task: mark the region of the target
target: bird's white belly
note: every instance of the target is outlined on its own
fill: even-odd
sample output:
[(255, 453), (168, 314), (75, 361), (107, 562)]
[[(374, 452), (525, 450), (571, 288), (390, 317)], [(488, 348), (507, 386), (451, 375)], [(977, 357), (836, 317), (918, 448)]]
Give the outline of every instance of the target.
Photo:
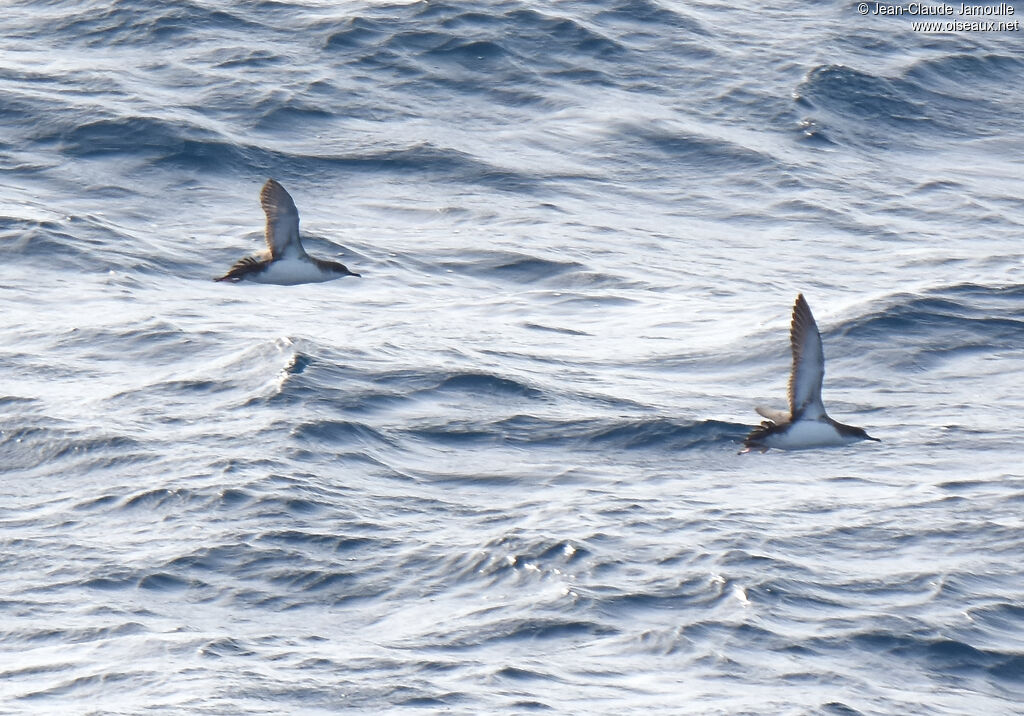
[(828, 422), (815, 420), (800, 420), (792, 424), (783, 432), (770, 435), (763, 441), (767, 446), (779, 449), (793, 450), (845, 445), (857, 442), (857, 438), (840, 434), (836, 428)]
[(321, 282), (337, 278), (337, 275), (323, 271), (310, 261), (293, 258), (284, 258), (273, 261), (266, 269), (247, 278), (252, 281), (262, 283), (284, 285), (291, 285), (314, 282)]

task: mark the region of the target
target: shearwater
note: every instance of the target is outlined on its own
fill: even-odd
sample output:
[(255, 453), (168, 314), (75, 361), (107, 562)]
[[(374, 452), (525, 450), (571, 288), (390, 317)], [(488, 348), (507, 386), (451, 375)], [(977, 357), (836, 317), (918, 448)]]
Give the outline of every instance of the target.
[(326, 281), (347, 276), (359, 276), (340, 263), (317, 259), (308, 255), (303, 248), (299, 234), (299, 219), (297, 209), (292, 198), (280, 183), (271, 178), (263, 186), (260, 196), (261, 204), (266, 216), (265, 238), (268, 250), (259, 256), (248, 256), (236, 262), (226, 274), (213, 280), (238, 282), (244, 280), (262, 283), (286, 285)]
[(881, 441), (868, 435), (864, 429), (842, 424), (832, 419), (826, 414), (821, 395), (824, 371), (824, 358), (822, 342), (818, 328), (805, 298), (800, 293), (794, 303), (790, 333), (793, 362), (788, 388), (789, 412), (757, 406), (756, 411), (766, 419), (745, 438), (743, 453), (757, 448), (763, 452), (770, 448), (791, 450), (845, 445), (864, 440)]

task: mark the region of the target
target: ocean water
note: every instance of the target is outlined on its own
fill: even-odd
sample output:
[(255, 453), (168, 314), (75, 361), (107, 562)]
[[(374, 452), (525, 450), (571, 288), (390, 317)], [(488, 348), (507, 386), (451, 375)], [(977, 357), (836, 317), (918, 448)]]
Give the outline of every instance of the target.
[[(1019, 31), (915, 33), (910, 16), (860, 15), (854, 2), (686, 2), (667, 0), (368, 2), (197, 0), (14, 1), (3, 4), (0, 85), (0, 709), (3, 714), (1017, 714), (1024, 711), (1024, 162), (1024, 35)], [(826, 355), (825, 401), (832, 415), (883, 439), (839, 449), (737, 455), (758, 404), (785, 404), (790, 306), (803, 291), (821, 326)], [(363, 278), (289, 287), (211, 282), (262, 241), (258, 190), (268, 176), (283, 182), (297, 202), (309, 252), (346, 263)]]

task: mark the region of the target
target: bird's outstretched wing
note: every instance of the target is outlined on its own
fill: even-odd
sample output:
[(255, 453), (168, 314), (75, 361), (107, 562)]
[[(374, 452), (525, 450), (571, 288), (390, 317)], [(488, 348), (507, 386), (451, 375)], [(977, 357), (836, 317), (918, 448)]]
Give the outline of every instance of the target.
[(809, 307), (802, 294), (797, 297), (793, 310), (791, 328), (791, 345), (793, 357), (793, 364), (788, 389), (788, 395), (792, 419), (802, 418), (815, 419), (825, 415), (821, 394), (824, 370), (824, 360), (823, 349), (819, 331)]
[(270, 178), (263, 186), (260, 196), (261, 204), (266, 215), (266, 225), (265, 238), (272, 258), (276, 259), (292, 255), (301, 256), (305, 255), (299, 237), (299, 219), (297, 209), (291, 197), (281, 184)]
[(216, 281), (226, 281), (237, 282), (247, 277), (259, 273), (265, 269), (270, 262), (264, 258), (248, 256), (235, 263), (225, 275), (214, 279)]
[(773, 409), (763, 406), (756, 406), (755, 411), (763, 417), (777, 424), (783, 424), (789, 422), (791, 417), (790, 413), (784, 410)]

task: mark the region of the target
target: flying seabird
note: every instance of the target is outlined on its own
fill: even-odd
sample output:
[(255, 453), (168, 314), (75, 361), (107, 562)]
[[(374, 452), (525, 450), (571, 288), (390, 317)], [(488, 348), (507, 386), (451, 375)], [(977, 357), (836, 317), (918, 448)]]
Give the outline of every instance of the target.
[(299, 234), (299, 219), (296, 207), (291, 197), (281, 184), (269, 178), (261, 190), (260, 199), (266, 218), (265, 238), (268, 250), (257, 256), (248, 256), (236, 262), (225, 275), (213, 280), (238, 282), (244, 280), (272, 284), (290, 285), (313, 282), (322, 282), (346, 276), (359, 276), (340, 263), (317, 259), (308, 255), (303, 248)]
[(792, 370), (788, 386), (789, 412), (757, 406), (756, 411), (766, 419), (744, 439), (744, 453), (757, 448), (763, 452), (770, 448), (791, 450), (845, 445), (864, 440), (881, 441), (868, 435), (864, 429), (842, 424), (830, 418), (826, 413), (821, 396), (824, 368), (824, 355), (819, 331), (806, 300), (801, 293), (794, 303), (790, 335), (793, 358)]

